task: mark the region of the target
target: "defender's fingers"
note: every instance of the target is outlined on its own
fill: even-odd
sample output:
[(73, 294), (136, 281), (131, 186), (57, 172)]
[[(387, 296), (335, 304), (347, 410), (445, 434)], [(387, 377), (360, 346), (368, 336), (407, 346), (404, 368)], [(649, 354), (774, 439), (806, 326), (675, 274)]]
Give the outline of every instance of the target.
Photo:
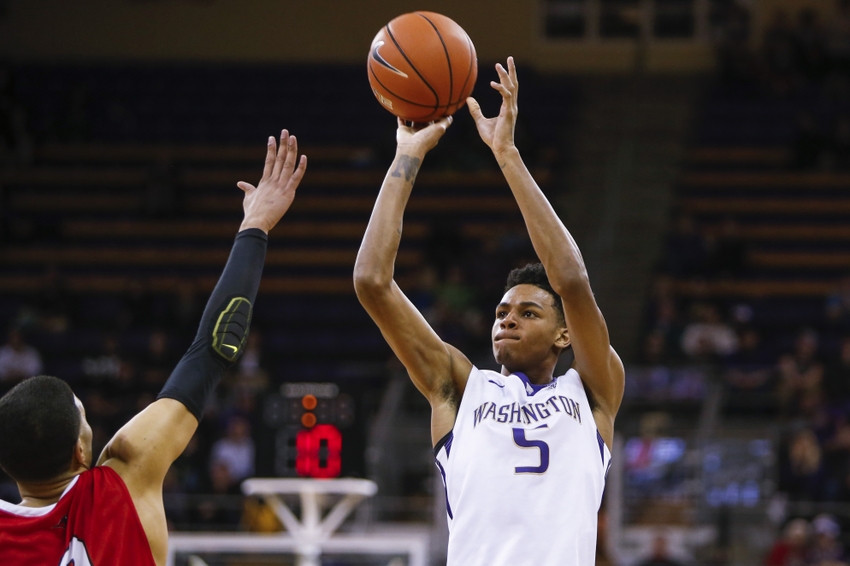
[(297, 137), (291, 134), (288, 141), (289, 145), (288, 152), (286, 159), (284, 163), (284, 172), (291, 172), (295, 166), (298, 155)]
[(513, 94), (507, 87), (502, 84), (493, 81), (491, 83), (491, 87), (498, 91), (504, 98), (508, 99), (512, 98)]
[(256, 188), (252, 185), (248, 183), (241, 181), (237, 183), (237, 187), (246, 193), (255, 189)]
[(264, 179), (268, 177), (272, 172), (277, 149), (274, 136), (269, 136), (267, 143), (267, 152), (264, 167), (262, 178)]
[(507, 61), (509, 75), (515, 86), (518, 86), (518, 82), (516, 68), (514, 58), (510, 56)]
[(307, 159), (306, 155), (302, 155), (299, 160), (299, 164), (290, 177), (289, 184), (295, 188), (299, 185), (305, 173), (307, 165)]
[(505, 69), (501, 64), (497, 64), (496, 67), (499, 78), (502, 85), (509, 89), (513, 89), (515, 86), (511, 78), (508, 73)]
[(272, 173), (272, 177), (275, 178), (279, 177), (283, 169), (283, 165), (288, 154), (289, 149), (289, 145), (288, 141), (290, 136), (288, 130), (284, 129), (281, 133), (279, 146)]

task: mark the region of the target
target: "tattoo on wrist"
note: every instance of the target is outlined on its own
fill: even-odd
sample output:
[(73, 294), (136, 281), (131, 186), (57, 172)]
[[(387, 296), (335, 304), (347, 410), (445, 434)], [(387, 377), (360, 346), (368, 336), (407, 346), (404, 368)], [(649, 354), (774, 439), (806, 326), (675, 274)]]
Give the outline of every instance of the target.
[(393, 177), (400, 177), (404, 176), (405, 180), (412, 183), (417, 175), (421, 161), (419, 158), (406, 155), (401, 155), (395, 168), (390, 175)]

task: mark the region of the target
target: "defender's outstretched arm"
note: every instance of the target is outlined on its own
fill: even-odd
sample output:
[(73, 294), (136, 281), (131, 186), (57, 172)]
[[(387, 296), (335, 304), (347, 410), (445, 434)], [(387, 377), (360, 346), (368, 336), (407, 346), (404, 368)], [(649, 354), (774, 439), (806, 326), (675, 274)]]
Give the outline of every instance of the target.
[(443, 342), (401, 290), (393, 278), (394, 266), (402, 231), (403, 215), (420, 166), (427, 152), (434, 147), (452, 120), (448, 118), (416, 131), (399, 121), (397, 136), (398, 146), (395, 158), (383, 182), (358, 254), (354, 271), (354, 284), (358, 299), (378, 326), (391, 348), (406, 368), (415, 386), (426, 396), (432, 407), (432, 440), (434, 444), (452, 429), (455, 420), (457, 395), (461, 394), (472, 366), (466, 357), (455, 348)]
[(266, 253), (267, 235), (288, 209), (306, 169), (306, 157), (302, 156), (296, 168), (297, 140), (284, 129), (278, 150), (274, 138), (269, 139), (263, 176), (257, 187), (244, 182), (237, 183), (244, 192), (244, 218), (226, 266), (207, 304), (194, 342), (178, 364), (155, 402), (150, 405), (119, 430), (101, 454), (97, 464), (114, 468), (125, 482), (148, 538), (153, 555), (158, 564), (164, 564), (167, 551), (167, 533), (162, 497), (162, 484), (169, 467), (183, 451), (196, 430), (209, 396), (227, 368), (238, 359), (248, 333), (252, 309), (259, 285)]
[(499, 115), (493, 118), (484, 118), (478, 102), (471, 98), (467, 102), (481, 137), (492, 150), (517, 202), (523, 216), (534, 248), (545, 268), (550, 282), (563, 301), (567, 326), (576, 361), (576, 368), (593, 395), (600, 411), (609, 418), (610, 423), (597, 421), (601, 433), (610, 448), (613, 440), (613, 421), (622, 400), (624, 385), (624, 370), (621, 360), (611, 346), (607, 326), (591, 290), (586, 268), (579, 248), (526, 167), (514, 143), (514, 130), (517, 113), (518, 82), (514, 61), (510, 56), (507, 70), (499, 63), (496, 68), (500, 81), (490, 83), (503, 97)]

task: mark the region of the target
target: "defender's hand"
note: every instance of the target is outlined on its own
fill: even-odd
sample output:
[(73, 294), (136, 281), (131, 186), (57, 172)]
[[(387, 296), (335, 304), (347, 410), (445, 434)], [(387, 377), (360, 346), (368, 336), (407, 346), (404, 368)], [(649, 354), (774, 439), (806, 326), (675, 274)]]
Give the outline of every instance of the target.
[(514, 131), (518, 110), (517, 106), (518, 84), (516, 70), (513, 57), (508, 57), (507, 62), (508, 67), (507, 71), (500, 63), (495, 66), (501, 82), (490, 81), (491, 87), (498, 91), (502, 96), (502, 103), (498, 116), (491, 118), (487, 118), (482, 114), (480, 106), (474, 98), (467, 98), (467, 105), (482, 139), (497, 156), (503, 152), (514, 148)]
[(398, 119), (397, 140), (397, 152), (400, 153), (410, 154), (421, 158), (429, 151), (434, 148), (453, 121), (453, 117), (449, 116), (420, 128), (407, 126), (401, 119)]
[(258, 228), (267, 233), (273, 228), (289, 208), (294, 198), (296, 190), (305, 173), (307, 162), (306, 156), (302, 155), (296, 168), (297, 152), (297, 139), (284, 129), (281, 133), (279, 148), (273, 137), (269, 137), (265, 165), (262, 178), (256, 187), (246, 182), (240, 182), (236, 184), (245, 194), (243, 202), (244, 216), (240, 231), (250, 228)]

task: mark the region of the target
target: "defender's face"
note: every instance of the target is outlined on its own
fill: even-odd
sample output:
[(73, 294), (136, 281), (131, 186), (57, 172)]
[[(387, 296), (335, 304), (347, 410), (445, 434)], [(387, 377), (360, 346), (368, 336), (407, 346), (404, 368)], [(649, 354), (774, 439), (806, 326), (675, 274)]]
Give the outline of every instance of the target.
[(496, 315), (492, 330), (493, 351), (496, 361), (511, 371), (526, 371), (540, 363), (553, 354), (557, 356), (568, 343), (566, 336), (566, 330), (553, 303), (553, 297), (546, 291), (536, 286), (528, 284), (522, 284), (514, 287), (506, 292), (496, 310)]
[(79, 439), (82, 443), (84, 454), (85, 463), (86, 467), (91, 467), (93, 454), (92, 453), (92, 443), (93, 435), (91, 427), (87, 421), (84, 407), (80, 399), (75, 396), (75, 403), (80, 413), (81, 418), (80, 425), (80, 432)]

